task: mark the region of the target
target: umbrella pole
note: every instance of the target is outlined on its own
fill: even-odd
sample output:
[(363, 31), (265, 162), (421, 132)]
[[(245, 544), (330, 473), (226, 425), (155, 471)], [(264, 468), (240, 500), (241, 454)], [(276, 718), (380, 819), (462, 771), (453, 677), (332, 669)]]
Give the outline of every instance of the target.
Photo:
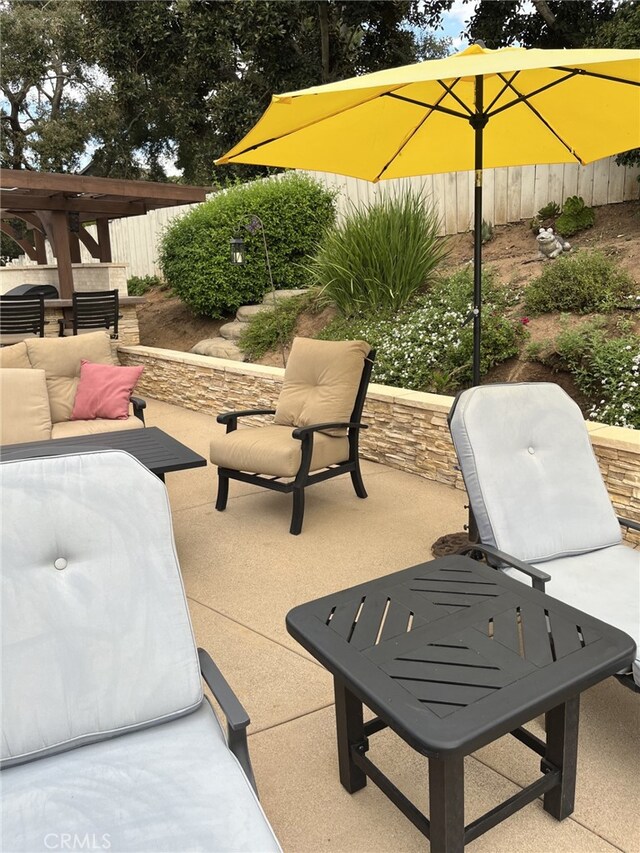
[(476, 112), (470, 119), (470, 123), (474, 130), (475, 152), (474, 162), (475, 176), (474, 199), (474, 263), (473, 324), (473, 375), (472, 386), (480, 385), (481, 324), (481, 307), (482, 299), (481, 284), (482, 262), (482, 213), (483, 153), (483, 130), (488, 120), (483, 111), (483, 77), (479, 74), (475, 79), (475, 102)]

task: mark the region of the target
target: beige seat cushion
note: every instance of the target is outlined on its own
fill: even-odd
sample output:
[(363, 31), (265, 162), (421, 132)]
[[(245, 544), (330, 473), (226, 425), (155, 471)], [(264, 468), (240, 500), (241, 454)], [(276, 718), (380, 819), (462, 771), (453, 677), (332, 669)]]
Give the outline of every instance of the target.
[(32, 367), (45, 370), (51, 411), (51, 419), (54, 424), (70, 420), (80, 374), (81, 358), (95, 363), (110, 364), (117, 364), (112, 354), (109, 334), (105, 331), (99, 331), (87, 335), (59, 338), (42, 338), (25, 341), (30, 362)]
[[(218, 466), (251, 473), (266, 474), (281, 477), (295, 477), (301, 462), (301, 441), (291, 438), (292, 426), (273, 425), (253, 428), (242, 428), (228, 434), (221, 434), (212, 439), (210, 446), (210, 457), (212, 462)], [(319, 433), (314, 436), (313, 456), (310, 470), (315, 470), (348, 460), (349, 446), (347, 436), (335, 437)]]
[(13, 368), (28, 369), (32, 367), (31, 363), (28, 357), (26, 343), (22, 341), (11, 346), (4, 346), (0, 348), (0, 368)]
[(0, 347), (4, 348), (8, 346), (14, 345), (27, 339), (35, 338), (40, 336), (33, 333), (22, 333), (20, 334), (8, 334), (0, 335)]
[(52, 427), (45, 375), (43, 370), (16, 368), (3, 368), (0, 372), (0, 445), (51, 439)]
[(55, 439), (99, 433), (143, 428), (144, 424), (140, 419), (134, 416), (130, 416), (126, 419), (105, 419), (77, 420), (53, 424), (51, 437)]
[[(364, 360), (371, 350), (370, 345), (363, 341), (319, 341), (306, 338), (295, 338), (285, 372), (283, 387), (278, 401), (274, 423), (301, 427), (330, 422), (348, 422), (351, 417), (364, 366)], [(337, 430), (331, 433), (340, 434)]]

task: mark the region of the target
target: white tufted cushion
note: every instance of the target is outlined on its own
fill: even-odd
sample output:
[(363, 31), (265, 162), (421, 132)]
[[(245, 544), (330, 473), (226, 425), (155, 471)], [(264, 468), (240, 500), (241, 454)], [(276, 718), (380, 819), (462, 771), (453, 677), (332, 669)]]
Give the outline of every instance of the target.
[[(551, 580), (546, 583), (545, 592), (550, 595), (609, 624), (614, 625), (631, 636), (637, 644), (636, 659), (633, 665), (634, 679), (640, 688), (640, 552), (625, 543), (587, 553), (558, 559), (539, 564), (539, 568), (551, 575)], [(506, 573), (518, 580), (528, 582), (526, 575), (511, 569), (505, 569)]]
[(249, 783), (233, 754), (229, 751), (217, 721), (207, 701), (192, 714), (170, 722), (16, 767), (2, 773), (2, 849), (8, 853), (44, 853), (52, 849), (61, 849), (61, 833), (84, 841), (87, 846), (73, 848), (138, 853), (181, 853), (188, 851), (241, 851), (266, 853), (281, 850)]
[(463, 392), (457, 400), (449, 425), (481, 540), (528, 562), (541, 562), (572, 554), (578, 554), (620, 543), (621, 533), (595, 458), (580, 409), (560, 387), (552, 383), (524, 383), (473, 387)]
[(1, 463), (2, 563), (2, 761), (8, 766), (174, 718), (197, 708), (203, 700), (199, 667), (175, 550), (167, 495), (163, 483), (135, 459), (122, 451), (109, 450)]

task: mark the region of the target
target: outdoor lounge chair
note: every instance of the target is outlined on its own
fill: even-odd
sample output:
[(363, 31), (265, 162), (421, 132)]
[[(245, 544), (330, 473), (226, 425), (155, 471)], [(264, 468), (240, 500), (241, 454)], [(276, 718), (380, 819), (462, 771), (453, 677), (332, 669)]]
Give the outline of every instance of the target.
[[(450, 428), (481, 544), (467, 550), (480, 550), (494, 565), (511, 566), (504, 571), (522, 581), (528, 574), (535, 587), (628, 633), (640, 646), (640, 552), (622, 542), (621, 526), (640, 531), (638, 522), (616, 518), (597, 463), (580, 409), (559, 386), (550, 382), (477, 386), (459, 393), (449, 415)], [(617, 677), (629, 687), (640, 688), (640, 660), (636, 659), (631, 672)]]
[[(171, 851), (276, 851), (280, 849), (257, 799), (247, 747), (246, 713), (206, 651), (196, 650), (173, 539), (167, 493), (159, 478), (123, 451), (101, 450), (66, 456), (53, 456), (2, 463), (2, 774), (2, 850), (13, 853), (54, 850)], [(227, 717), (228, 742), (208, 701), (203, 699), (201, 673)]]
[[(218, 490), (216, 509), (222, 511), (226, 508), (229, 479), (235, 479), (293, 495), (293, 508), (290, 533), (296, 535), (301, 532), (304, 512), (304, 491), (307, 486), (349, 472), (358, 498), (367, 498), (359, 466), (359, 430), (367, 427), (360, 420), (375, 355), (368, 344), (362, 341), (318, 341), (305, 338), (295, 338), (285, 372), (284, 383), (276, 409), (256, 409), (230, 412), (218, 415), (218, 422), (227, 426), (226, 434), (213, 437), (210, 448), (210, 460), (218, 466)], [(273, 423), (258, 428), (237, 430), (238, 418), (251, 415), (274, 415)]]

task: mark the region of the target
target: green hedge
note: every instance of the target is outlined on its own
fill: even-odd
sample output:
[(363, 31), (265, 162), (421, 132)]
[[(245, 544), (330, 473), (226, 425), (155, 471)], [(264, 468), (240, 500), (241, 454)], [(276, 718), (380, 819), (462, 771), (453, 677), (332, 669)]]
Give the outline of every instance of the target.
[[(327, 228), (333, 224), (335, 217), (334, 194), (307, 177), (291, 174), (279, 180), (266, 180), (238, 186), (222, 192), (169, 225), (161, 240), (160, 261), (165, 280), (180, 298), (196, 313), (214, 318), (222, 317), (244, 304), (259, 302), (270, 286), (261, 231), (251, 233), (242, 227), (255, 215), (263, 221), (275, 288), (293, 288), (308, 285), (309, 277), (302, 265), (303, 260), (314, 253)], [(246, 263), (240, 267), (230, 264), (230, 238), (241, 231), (246, 241)]]

